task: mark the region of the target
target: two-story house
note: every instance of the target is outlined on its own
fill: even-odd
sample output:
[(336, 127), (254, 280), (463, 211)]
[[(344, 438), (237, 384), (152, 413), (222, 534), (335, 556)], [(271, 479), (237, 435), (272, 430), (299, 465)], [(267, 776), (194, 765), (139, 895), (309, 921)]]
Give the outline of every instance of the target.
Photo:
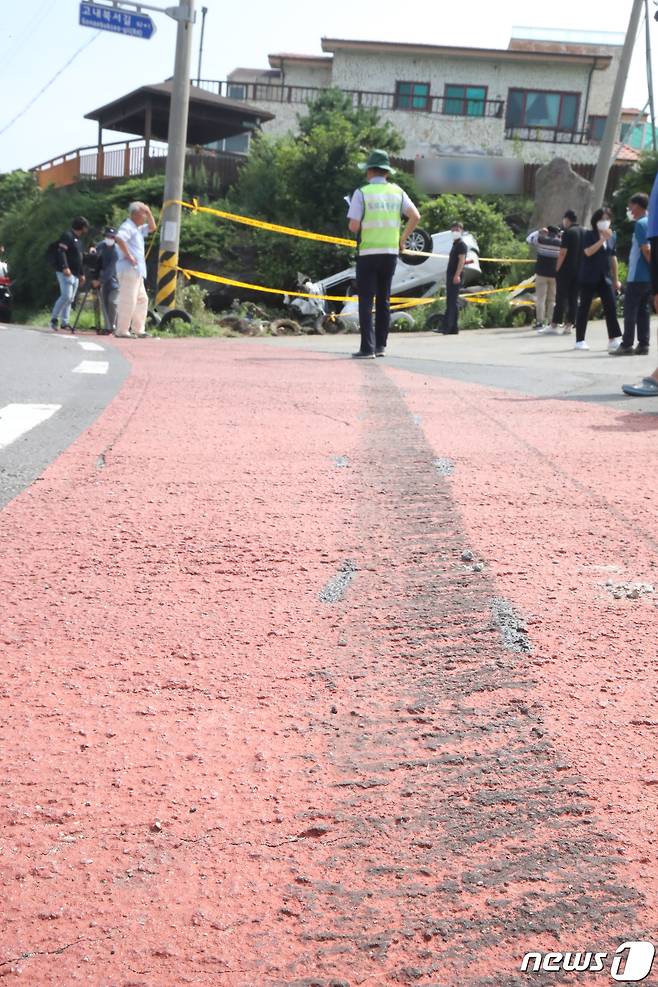
[[(558, 154), (574, 164), (595, 164), (624, 36), (602, 32), (582, 32), (516, 28), (506, 50), (327, 38), (321, 40), (322, 55), (270, 54), (268, 69), (235, 68), (226, 81), (205, 81), (200, 84), (232, 99), (242, 99), (273, 112), (275, 118), (264, 126), (265, 132), (278, 135), (296, 131), (298, 117), (321, 91), (333, 86), (350, 95), (355, 105), (378, 108), (406, 140), (402, 157), (409, 159), (440, 154), (486, 154), (517, 158), (528, 164), (545, 163)], [(226, 150), (247, 151), (247, 137), (238, 145), (227, 145)]]

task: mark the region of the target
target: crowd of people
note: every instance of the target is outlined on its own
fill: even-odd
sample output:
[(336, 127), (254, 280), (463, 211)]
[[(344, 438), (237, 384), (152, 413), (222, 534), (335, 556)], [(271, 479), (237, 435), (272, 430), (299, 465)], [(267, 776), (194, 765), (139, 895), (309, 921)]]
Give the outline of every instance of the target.
[[(587, 350), (586, 332), (593, 301), (599, 298), (607, 329), (609, 354), (617, 356), (648, 354), (651, 288), (651, 253), (648, 235), (648, 195), (639, 192), (629, 199), (627, 216), (634, 224), (632, 243), (625, 286), (620, 281), (616, 245), (616, 236), (612, 228), (612, 214), (608, 208), (602, 206), (592, 214), (589, 229), (581, 228), (574, 210), (566, 210), (561, 228), (551, 226), (532, 232), (526, 241), (536, 250), (535, 281), (536, 309), (536, 330), (538, 334), (571, 334), (575, 327), (575, 350)], [(617, 297), (624, 289), (624, 327), (622, 332), (617, 315)]]
[[(650, 342), (650, 302), (658, 297), (658, 176), (651, 197), (652, 214), (656, 214), (656, 231), (649, 230), (649, 197), (643, 193), (632, 194), (627, 205), (627, 218), (634, 223), (626, 286), (620, 284), (616, 234), (612, 228), (612, 213), (605, 205), (593, 211), (588, 229), (580, 226), (575, 210), (566, 209), (560, 226), (548, 226), (530, 233), (526, 240), (536, 251), (535, 280), (536, 334), (575, 334), (575, 350), (589, 350), (586, 334), (594, 299), (599, 299), (608, 333), (608, 352), (614, 356), (648, 355)], [(420, 219), (417, 207), (400, 187), (390, 180), (394, 170), (385, 151), (375, 149), (363, 165), (367, 182), (349, 198), (348, 224), (351, 232), (357, 234), (358, 250), (356, 269), (362, 346), (353, 356), (361, 360), (385, 356), (390, 319), (390, 293), (396, 258), (405, 248), (405, 241)], [(453, 241), (446, 269), (446, 308), (442, 326), (434, 331), (446, 335), (458, 334), (458, 297), (463, 284), (468, 249), (463, 237), (463, 224), (457, 219), (451, 227)], [(623, 388), (626, 393), (641, 396), (658, 395), (658, 369), (649, 377)], [(617, 314), (617, 296), (624, 291), (623, 332)], [(406, 219), (405, 231), (400, 232), (401, 220)], [(373, 304), (375, 308), (375, 327), (372, 323)]]

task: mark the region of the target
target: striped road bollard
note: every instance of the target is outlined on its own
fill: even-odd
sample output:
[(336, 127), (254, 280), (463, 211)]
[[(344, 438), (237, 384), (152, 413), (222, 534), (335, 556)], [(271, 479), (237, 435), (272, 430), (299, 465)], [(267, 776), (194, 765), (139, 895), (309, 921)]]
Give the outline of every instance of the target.
[(178, 260), (178, 253), (171, 250), (161, 249), (159, 255), (156, 300), (156, 308), (161, 311), (175, 308), (176, 302), (176, 291)]

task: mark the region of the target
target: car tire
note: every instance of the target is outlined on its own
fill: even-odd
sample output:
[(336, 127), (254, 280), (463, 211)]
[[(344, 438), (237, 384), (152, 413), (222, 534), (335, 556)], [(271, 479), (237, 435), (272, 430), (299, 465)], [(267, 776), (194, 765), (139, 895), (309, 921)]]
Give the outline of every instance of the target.
[(405, 249), (412, 252), (416, 251), (419, 252), (419, 256), (414, 257), (412, 253), (401, 254), (401, 258), (404, 263), (411, 266), (415, 266), (423, 264), (428, 258), (422, 255), (433, 251), (433, 243), (431, 235), (424, 229), (417, 227), (405, 241)]
[(160, 317), (159, 328), (165, 331), (169, 323), (175, 320), (179, 320), (188, 324), (192, 324), (192, 318), (185, 310), (172, 309), (167, 311)]

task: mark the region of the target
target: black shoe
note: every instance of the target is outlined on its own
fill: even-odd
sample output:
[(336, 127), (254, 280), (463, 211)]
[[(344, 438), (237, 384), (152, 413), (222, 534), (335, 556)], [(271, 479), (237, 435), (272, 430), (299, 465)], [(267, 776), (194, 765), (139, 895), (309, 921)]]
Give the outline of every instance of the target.
[(649, 355), (649, 347), (645, 346), (637, 345), (633, 351), (635, 355)]
[(61, 328), (63, 332), (68, 332), (73, 333), (76, 331), (68, 324), (62, 324)]
[(52, 331), (57, 332), (58, 330), (58, 321), (57, 319), (53, 319), (50, 323), (50, 327)]
[(440, 334), (447, 335), (456, 335), (460, 332), (457, 330), (440, 330)]
[(385, 348), (377, 348), (375, 352), (375, 356), (378, 357), (384, 357), (385, 355)]
[(609, 355), (613, 356), (617, 356), (634, 355), (635, 352), (632, 346), (624, 346), (622, 345), (615, 350), (610, 352)]
[(375, 359), (375, 353), (364, 353), (359, 351), (352, 354), (352, 358), (357, 359)]

